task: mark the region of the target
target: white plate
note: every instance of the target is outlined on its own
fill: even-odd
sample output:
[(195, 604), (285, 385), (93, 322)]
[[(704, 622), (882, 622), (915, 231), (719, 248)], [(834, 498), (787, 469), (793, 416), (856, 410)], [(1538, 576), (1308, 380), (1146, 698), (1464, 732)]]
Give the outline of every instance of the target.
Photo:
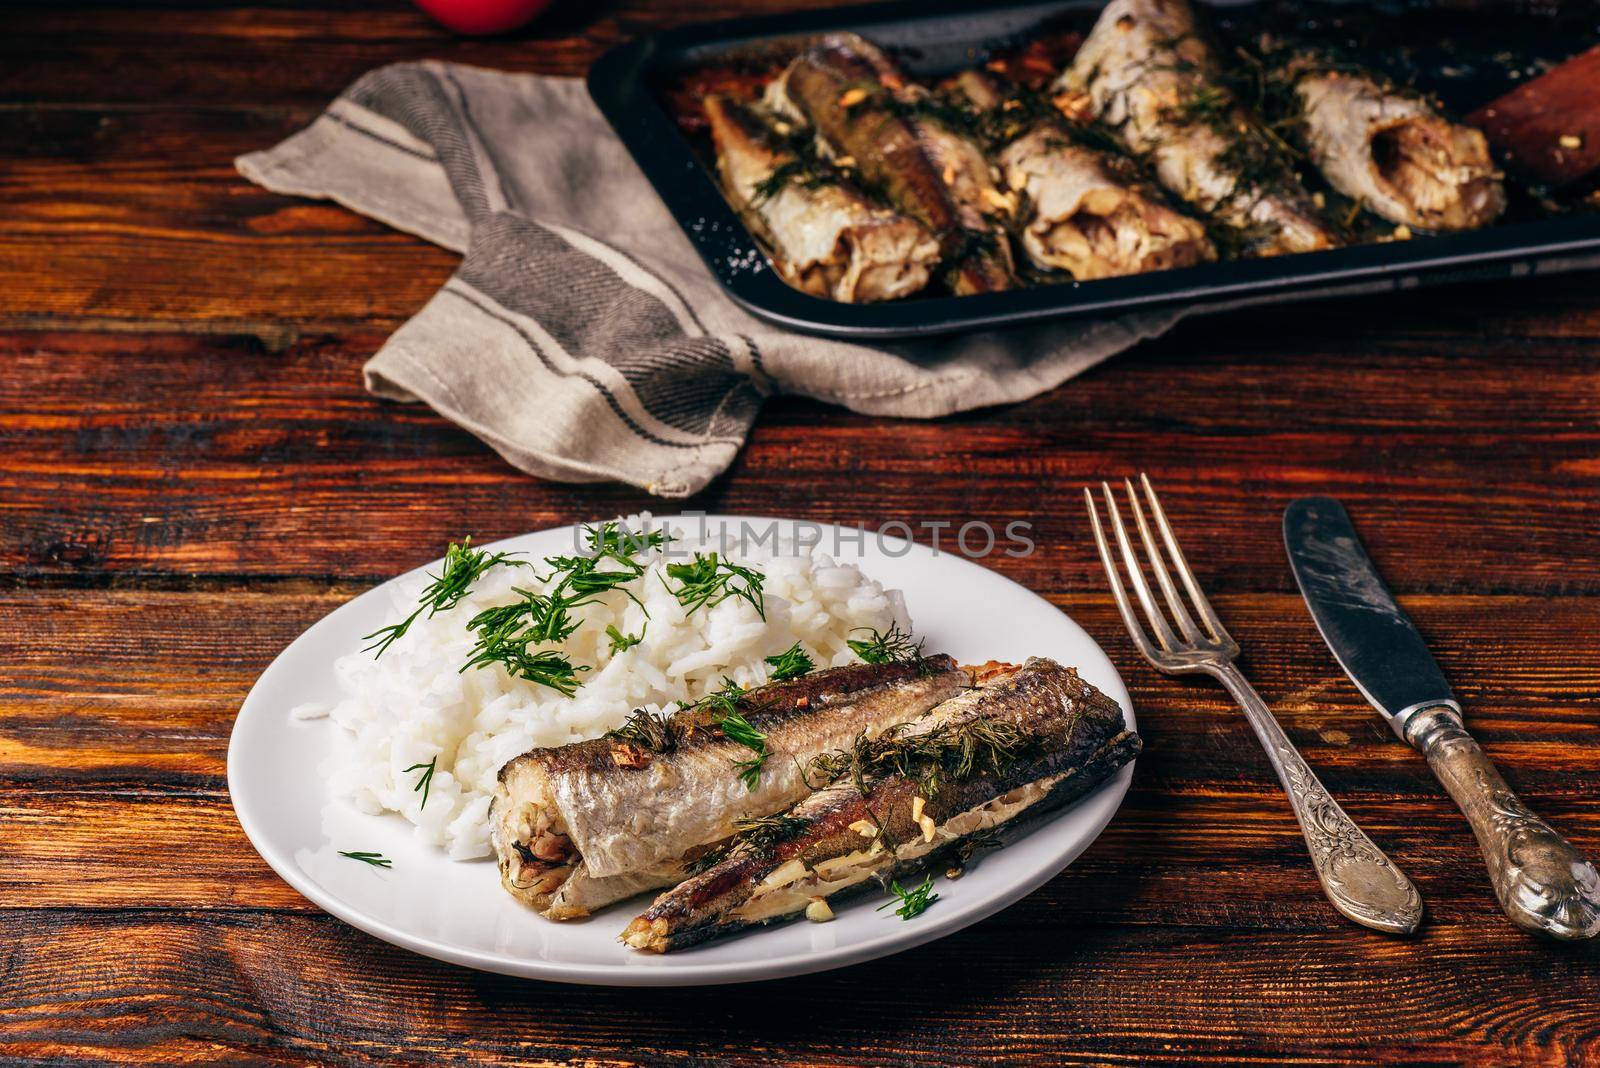
[[(1129, 785), (1132, 766), (1013, 844), (987, 854), (958, 882), (937, 879), (938, 902), (909, 922), (876, 908), (885, 898), (868, 892), (844, 902), (831, 924), (789, 923), (671, 955), (648, 955), (625, 949), (615, 938), (646, 898), (612, 907), (583, 922), (559, 924), (541, 918), (501, 891), (492, 861), (456, 862), (415, 841), (400, 816), (369, 816), (332, 797), (319, 772), (338, 727), (328, 720), (291, 722), (288, 710), (304, 702), (334, 703), (338, 699), (333, 660), (361, 646), (361, 637), (388, 622), (389, 591), (379, 586), (335, 610), (294, 641), (259, 678), (239, 712), (228, 751), (228, 781), (234, 807), (246, 835), (274, 870), (308, 900), (359, 929), (406, 949), (470, 968), (556, 981), (629, 986), (714, 984), (777, 978), (843, 966), (907, 949), (962, 929), (1020, 899), (1061, 871), (1095, 839), (1116, 811)], [(1086, 679), (1120, 703), (1134, 726), (1127, 688), (1102, 650), (1076, 623), (1034, 593), (968, 559), (902, 540), (868, 536), (862, 546), (846, 539), (836, 559), (856, 562), (886, 586), (903, 588), (916, 632), (930, 651), (947, 652), (964, 662), (1046, 656), (1077, 667)], [(571, 527), (510, 538), (489, 548), (525, 552), (535, 558), (572, 549)], [(339, 850), (375, 850), (394, 860), (389, 870), (341, 858)], [(692, 531), (702, 517), (664, 517)], [(821, 550), (831, 550), (834, 529), (823, 524)], [(741, 518), (712, 516), (706, 522), (737, 525)]]

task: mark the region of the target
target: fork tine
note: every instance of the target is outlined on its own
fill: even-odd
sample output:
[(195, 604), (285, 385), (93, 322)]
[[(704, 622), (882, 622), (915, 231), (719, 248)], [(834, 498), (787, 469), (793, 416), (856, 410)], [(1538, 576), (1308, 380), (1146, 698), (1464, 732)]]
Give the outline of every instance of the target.
[(1113, 556), (1102, 528), (1096, 503), (1090, 488), (1084, 487), (1084, 494), (1095, 540), (1117, 607), (1131, 638), (1147, 660), (1155, 663), (1158, 654), (1132, 608), (1117, 570)]
[(1102, 489), (1112, 526), (1131, 582), (1156, 638), (1163, 650), (1171, 651), (1179, 644), (1177, 638), (1155, 604), (1139, 559), (1128, 537), (1113, 493), (1108, 483), (1102, 481)]
[(1161, 503), (1147, 476), (1141, 472), (1141, 482), (1153, 516), (1172, 561), (1178, 571), (1184, 586), (1212, 636), (1219, 641), (1232, 644), (1233, 640), (1226, 630), (1198, 584), (1176, 540)]
[(1125, 489), (1141, 540), (1155, 576), (1178, 628), (1187, 642), (1193, 643), (1199, 640), (1199, 633), (1173, 582), (1163, 561), (1163, 555), (1153, 539), (1131, 479), (1124, 478)]

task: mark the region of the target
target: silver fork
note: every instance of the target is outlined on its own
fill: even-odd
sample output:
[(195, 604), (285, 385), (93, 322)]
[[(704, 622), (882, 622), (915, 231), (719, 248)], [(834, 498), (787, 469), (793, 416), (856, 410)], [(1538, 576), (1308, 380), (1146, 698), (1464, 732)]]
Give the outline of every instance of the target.
[(1197, 624), (1175, 585), (1150, 530), (1132, 481), (1124, 479), (1128, 501), (1148, 563), (1172, 617), (1170, 623), (1155, 602), (1137, 551), (1131, 543), (1110, 485), (1101, 483), (1110, 522), (1126, 571), (1155, 638), (1142, 626), (1128, 598), (1102, 526), (1094, 496), (1088, 487), (1084, 492), (1096, 541), (1119, 612), (1136, 646), (1154, 667), (1169, 674), (1202, 673), (1216, 677), (1240, 705), (1287, 793), (1327, 897), (1341, 913), (1358, 924), (1392, 933), (1413, 933), (1422, 921), (1422, 899), (1413, 884), (1355, 824), (1332, 798), (1287, 737), (1266, 704), (1233, 662), (1240, 651), (1202, 592), (1179, 547), (1159, 501), (1146, 475), (1139, 478), (1153, 519), (1170, 560), (1201, 622)]

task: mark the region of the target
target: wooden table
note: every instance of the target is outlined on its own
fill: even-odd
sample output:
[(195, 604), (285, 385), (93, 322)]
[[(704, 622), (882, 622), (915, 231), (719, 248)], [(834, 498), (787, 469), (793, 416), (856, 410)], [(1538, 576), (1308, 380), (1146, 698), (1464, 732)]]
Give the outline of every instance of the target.
[[(359, 364), (451, 274), (454, 256), (332, 206), (267, 195), (236, 176), (231, 158), (290, 134), (355, 75), (384, 62), (427, 56), (576, 76), (602, 48), (649, 28), (707, 16), (697, 2), (569, 4), (529, 32), (491, 41), (456, 41), (399, 4), (285, 3), (254, 8), (8, 9), (0, 21), (0, 850), (0, 1060), (607, 1063), (882, 1063), (1600, 1062), (1600, 950), (1536, 943), (1503, 923), (1466, 826), (1418, 758), (1394, 740), (1329, 658), (1296, 593), (1278, 539), (1282, 507), (1306, 491), (1341, 495), (1456, 686), (1487, 749), (1528, 802), (1592, 851), (1600, 852), (1600, 302), (1595, 275), (1282, 308), (1196, 320), (1031, 403), (933, 422), (889, 424), (798, 399), (771, 402), (734, 469), (690, 506), (841, 522), (1031, 520), (1040, 552), (993, 564), (1083, 621), (1125, 671), (1149, 746), (1110, 830), (1065, 874), (997, 918), (903, 956), (816, 977), (708, 992), (568, 988), (474, 973), (395, 950), (316, 910), (267, 870), (236, 825), (225, 786), (225, 747), (237, 707), (257, 673), (302, 629), (353, 594), (433, 556), (465, 530), (486, 539), (655, 505), (639, 491), (546, 484), (522, 475), (429, 411), (377, 402), (361, 391)], [(1430, 920), (1416, 939), (1382, 938), (1341, 921), (1321, 897), (1287, 806), (1242, 718), (1214, 685), (1160, 677), (1138, 660), (1118, 624), (1089, 542), (1078, 489), (1086, 480), (1144, 469), (1155, 478), (1261, 689), (1332, 790), (1421, 887)]]

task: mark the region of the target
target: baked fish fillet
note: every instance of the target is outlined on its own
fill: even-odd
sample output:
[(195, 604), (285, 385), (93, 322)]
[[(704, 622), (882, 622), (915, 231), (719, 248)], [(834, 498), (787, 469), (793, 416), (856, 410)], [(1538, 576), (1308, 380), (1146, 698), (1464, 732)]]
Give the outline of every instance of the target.
[(1004, 227), (1016, 205), (1001, 192), (981, 149), (961, 132), (937, 120), (924, 89), (910, 84), (879, 48), (853, 34), (831, 34), (806, 50), (768, 87), (766, 101), (775, 110), (812, 128), (821, 149), (837, 162), (853, 166), (871, 186), (881, 190), (896, 209), (920, 221), (938, 237), (944, 258), (946, 282), (954, 293), (967, 294), (1012, 289), (1018, 284)]
[[(1082, 135), (1059, 114), (1047, 114), (1027, 98), (1008, 94), (988, 75), (969, 70), (957, 76), (950, 87), (983, 117), (999, 120), (989, 125), (995, 134), (991, 148), (1008, 188), (1019, 196), (1020, 216), (1016, 221), (1020, 242), (1030, 261), (1041, 269), (1065, 271), (1080, 281), (1186, 266), (1216, 258), (1203, 224), (1166, 206), (1160, 193), (1143, 181), (1132, 162), (1081, 142)], [(1020, 116), (1015, 123), (1005, 121), (1008, 113)]]
[(971, 676), (947, 656), (836, 668), (750, 691), (733, 702), (737, 711), (765, 737), (769, 754), (752, 790), (740, 779), (735, 764), (751, 757), (751, 750), (723, 736), (715, 709), (682, 710), (669, 718), (671, 741), (652, 748), (612, 737), (529, 751), (504, 765), (490, 812), (490, 828), (505, 889), (552, 919), (569, 919), (642, 891), (668, 885), (681, 878), (683, 862), (695, 852), (734, 833), (736, 821), (779, 813), (810, 791), (799, 766), (865, 732), (870, 736), (919, 716), (971, 685)]
[(1186, 0), (1110, 0), (1056, 88), (1084, 97), (1091, 114), (1112, 130), (1130, 153), (1147, 159), (1161, 185), (1220, 224), (1237, 232), (1250, 252), (1266, 255), (1327, 249), (1341, 243), (1333, 229), (1323, 220), (1287, 161), (1278, 139), (1240, 105), (1221, 81), (1212, 50), (1199, 34), (1194, 14)]
[(901, 214), (875, 206), (838, 174), (809, 165), (787, 146), (757, 110), (729, 98), (713, 94), (703, 104), (714, 142), (720, 175), (729, 198), (767, 242), (780, 273), (795, 287), (815, 296), (856, 303), (892, 300), (923, 289), (940, 257), (939, 245), (921, 224)]
[(1507, 197), (1484, 135), (1475, 128), (1449, 121), (1420, 96), (1396, 89), (1377, 76), (1361, 72), (1321, 69), (1313, 60), (1291, 61), (1288, 70), (1307, 154), (1331, 186), (1384, 219), (1426, 230), (1466, 230), (1488, 225), (1504, 211)]
[(917, 867), (973, 838), (1083, 795), (1137, 755), (1141, 742), (1125, 725), (1120, 707), (1059, 663), (1038, 658), (944, 704), (926, 721), (864, 741), (815, 765), (839, 777), (782, 815), (747, 825), (720, 860), (657, 898), (621, 935), (623, 943), (642, 951), (669, 952), (751, 926), (798, 915), (818, 902)]

